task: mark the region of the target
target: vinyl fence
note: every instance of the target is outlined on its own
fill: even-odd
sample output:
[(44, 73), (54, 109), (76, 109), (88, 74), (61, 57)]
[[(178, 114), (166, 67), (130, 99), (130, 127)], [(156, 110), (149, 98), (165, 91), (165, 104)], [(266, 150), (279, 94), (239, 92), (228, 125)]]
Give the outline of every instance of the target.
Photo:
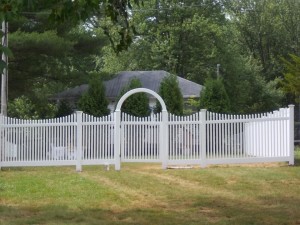
[(209, 164), (272, 162), (286, 161), (294, 165), (294, 117), (293, 105), (289, 107), (268, 113), (248, 115), (234, 115), (218, 114), (204, 110), (189, 116), (177, 116), (164, 112), (142, 118), (122, 113), (119, 118), (117, 112), (104, 117), (94, 117), (81, 112), (77, 112), (71, 115), (62, 118), (43, 120), (23, 120), (0, 116), (0, 133), (1, 137), (0, 144), (0, 167), (27, 166), (48, 166), (75, 165), (77, 170), (81, 170), (82, 165), (98, 165), (113, 164), (116, 169), (120, 169), (120, 162), (160, 162), (164, 168), (173, 165), (199, 165), (203, 167)]

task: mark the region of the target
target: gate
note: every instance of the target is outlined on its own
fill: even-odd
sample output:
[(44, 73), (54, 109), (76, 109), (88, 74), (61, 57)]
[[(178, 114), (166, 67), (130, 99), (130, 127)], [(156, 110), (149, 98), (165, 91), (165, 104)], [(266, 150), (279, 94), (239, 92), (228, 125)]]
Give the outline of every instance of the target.
[(160, 148), (159, 144), (161, 140), (160, 139), (161, 113), (149, 116), (150, 117), (137, 117), (122, 113), (121, 118), (121, 162), (160, 162)]
[[(115, 169), (119, 171), (121, 162), (161, 162), (163, 168), (167, 168), (168, 148), (168, 115), (164, 101), (156, 92), (145, 88), (137, 88), (128, 92), (122, 96), (117, 105), (115, 112), (115, 119), (116, 127), (121, 129), (115, 129)], [(143, 92), (152, 95), (160, 102), (162, 109), (161, 113), (144, 118), (140, 118), (121, 113), (121, 109), (122, 105), (127, 98), (132, 95)]]

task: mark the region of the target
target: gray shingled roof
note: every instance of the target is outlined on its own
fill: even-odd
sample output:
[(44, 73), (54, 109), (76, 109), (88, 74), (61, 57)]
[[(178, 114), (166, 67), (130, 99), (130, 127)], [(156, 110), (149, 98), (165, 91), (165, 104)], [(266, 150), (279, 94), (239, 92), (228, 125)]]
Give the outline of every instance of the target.
[[(158, 93), (160, 84), (163, 78), (169, 74), (165, 71), (125, 71), (119, 73), (112, 79), (104, 82), (106, 89), (106, 97), (109, 99), (116, 99), (119, 95), (119, 94), (123, 87), (129, 83), (132, 78), (138, 78), (141, 82), (143, 88), (147, 88), (152, 90)], [(178, 80), (181, 91), (184, 98), (193, 97), (199, 97), (201, 91), (203, 86), (193, 82), (180, 77), (178, 77)], [(52, 99), (78, 99), (88, 88), (88, 84), (85, 84), (72, 88), (57, 94)]]

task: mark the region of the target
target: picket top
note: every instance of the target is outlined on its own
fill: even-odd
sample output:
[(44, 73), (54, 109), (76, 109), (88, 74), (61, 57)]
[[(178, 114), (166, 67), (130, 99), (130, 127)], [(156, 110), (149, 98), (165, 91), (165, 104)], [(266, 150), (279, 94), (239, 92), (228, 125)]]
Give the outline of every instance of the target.
[(115, 111), (118, 112), (121, 110), (122, 105), (127, 98), (132, 95), (136, 93), (140, 93), (142, 92), (147, 93), (152, 95), (160, 102), (162, 109), (163, 112), (165, 112), (167, 111), (166, 106), (162, 98), (155, 92), (149, 89), (145, 88), (137, 88), (129, 91), (122, 96), (118, 103)]

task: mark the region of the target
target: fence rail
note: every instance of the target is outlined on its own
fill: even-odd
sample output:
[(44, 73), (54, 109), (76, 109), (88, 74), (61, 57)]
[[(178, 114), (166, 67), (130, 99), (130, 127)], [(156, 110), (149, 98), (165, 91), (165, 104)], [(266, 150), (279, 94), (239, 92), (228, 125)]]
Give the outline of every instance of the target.
[(77, 112), (66, 117), (44, 120), (23, 120), (0, 116), (0, 167), (27, 166), (76, 165), (77, 170), (81, 170), (81, 165), (104, 164), (114, 164), (116, 169), (120, 169), (120, 162), (161, 162), (165, 169), (168, 165), (195, 164), (203, 166), (210, 164), (288, 161), (290, 165), (294, 163), (294, 116), (293, 106), (289, 107), (268, 113), (248, 115), (229, 115), (210, 112), (204, 110), (189, 116), (177, 116), (164, 112), (144, 118), (135, 117), (124, 113), (120, 114), (116, 112), (104, 117), (94, 117), (81, 112)]

